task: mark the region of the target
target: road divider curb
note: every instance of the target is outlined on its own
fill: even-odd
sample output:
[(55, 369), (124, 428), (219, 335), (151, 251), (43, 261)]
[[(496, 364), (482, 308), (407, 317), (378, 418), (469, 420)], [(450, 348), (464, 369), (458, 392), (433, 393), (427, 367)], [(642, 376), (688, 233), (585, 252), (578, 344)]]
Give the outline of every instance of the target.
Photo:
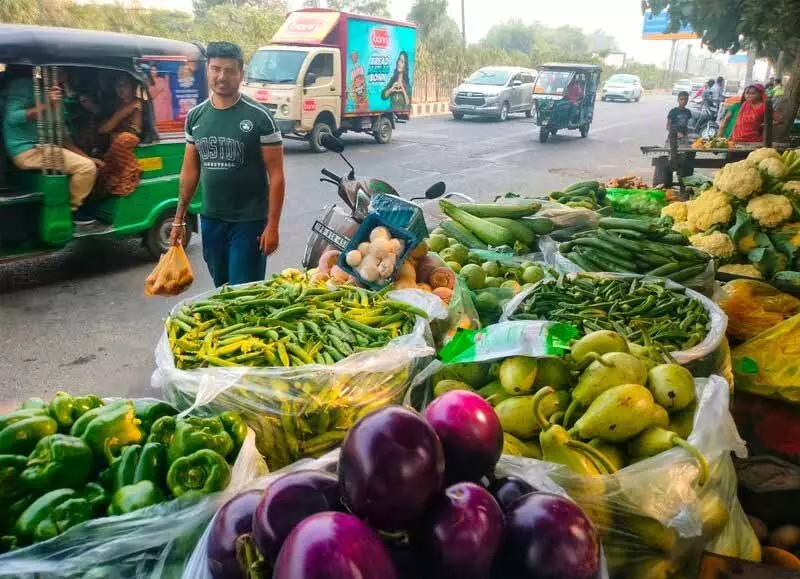
[(412, 117), (438, 116), (449, 114), (449, 102), (444, 101), (442, 102), (432, 102), (412, 104)]

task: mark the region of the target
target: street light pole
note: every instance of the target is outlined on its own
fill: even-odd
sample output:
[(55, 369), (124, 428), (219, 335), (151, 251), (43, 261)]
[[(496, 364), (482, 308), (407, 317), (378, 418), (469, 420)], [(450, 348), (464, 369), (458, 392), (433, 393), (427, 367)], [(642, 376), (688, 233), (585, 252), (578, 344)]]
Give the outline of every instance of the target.
[(465, 18), (465, 0), (461, 0), (461, 18), (462, 40), (462, 44), (464, 51), (466, 48), (466, 41)]

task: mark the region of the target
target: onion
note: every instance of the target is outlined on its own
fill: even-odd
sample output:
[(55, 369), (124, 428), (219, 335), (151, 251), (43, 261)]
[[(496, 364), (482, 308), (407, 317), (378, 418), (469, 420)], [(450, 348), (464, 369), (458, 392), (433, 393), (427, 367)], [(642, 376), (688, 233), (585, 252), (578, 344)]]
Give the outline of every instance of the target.
[(390, 239), (391, 252), (398, 256), (402, 255), (405, 249), (405, 242), (397, 237)]
[(310, 516), (297, 525), (286, 540), (280, 552), (271, 579), (396, 579), (397, 574), (385, 547), (375, 532), (357, 518), (349, 514), (334, 512), (324, 512)]
[(392, 247), (390, 241), (382, 238), (379, 238), (371, 243), (370, 254), (374, 256), (379, 260), (383, 259), (392, 253)]
[(363, 255), (361, 256), (368, 254), (370, 249), (370, 243), (368, 242), (363, 242), (358, 245), (357, 250)]
[(387, 228), (383, 226), (376, 226), (370, 233), (369, 238), (370, 242), (374, 242), (379, 239), (389, 240), (390, 236), (389, 232)]
[(243, 579), (247, 576), (241, 568), (236, 556), (236, 542), (239, 536), (251, 533), (253, 516), (262, 494), (260, 491), (250, 491), (236, 496), (222, 506), (213, 521), (206, 548), (209, 572), (214, 579)]
[(502, 453), (503, 443), (503, 431), (499, 420), (492, 406), (476, 393), (462, 390), (455, 390), (438, 397), (424, 410), (424, 417), (431, 425), (438, 435), (444, 449), (447, 481), (451, 482), (468, 481), (477, 481), (484, 475), (492, 472)]
[(510, 565), (510, 574), (541, 579), (593, 579), (600, 569), (600, 542), (596, 529), (580, 507), (568, 499), (548, 493), (531, 493), (517, 500), (506, 513), (506, 537), (503, 556), (503, 563)]
[(472, 578), (476, 579), (488, 577), (495, 556), (502, 541), (504, 530), (504, 516), (500, 507), (488, 491), (474, 483), (466, 482), (450, 486), (432, 508), (426, 521), (416, 533), (412, 534), (412, 542), (428, 552), (442, 574), (448, 577), (463, 579)]
[(357, 250), (352, 250), (347, 253), (346, 258), (346, 262), (349, 266), (354, 267), (358, 266), (361, 262), (363, 256), (361, 252)]
[(434, 430), (419, 414), (405, 407), (392, 405), (370, 413), (355, 424), (347, 435), (340, 454), (339, 481), (342, 498), (349, 510), (378, 529), (387, 530), (403, 529), (421, 516), (442, 486), (444, 471), (444, 458), (441, 444)]
[(260, 553), (269, 561), (274, 562), (285, 539), (297, 524), (310, 515), (324, 511), (343, 510), (338, 495), (338, 479), (333, 475), (319, 471), (301, 470), (286, 474), (276, 479), (266, 488), (253, 516), (253, 539)]

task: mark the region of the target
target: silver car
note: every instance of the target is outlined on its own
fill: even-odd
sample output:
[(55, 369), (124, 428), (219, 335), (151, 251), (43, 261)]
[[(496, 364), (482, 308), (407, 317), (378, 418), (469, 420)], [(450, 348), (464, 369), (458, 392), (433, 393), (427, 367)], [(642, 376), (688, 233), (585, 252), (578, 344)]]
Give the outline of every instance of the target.
[(536, 70), (514, 67), (497, 66), (481, 68), (469, 77), (453, 91), (450, 102), (450, 111), (457, 121), (468, 115), (492, 117), (500, 121), (505, 121), (510, 113), (524, 113), (526, 117), (532, 117), (533, 99), (533, 87), (536, 77)]

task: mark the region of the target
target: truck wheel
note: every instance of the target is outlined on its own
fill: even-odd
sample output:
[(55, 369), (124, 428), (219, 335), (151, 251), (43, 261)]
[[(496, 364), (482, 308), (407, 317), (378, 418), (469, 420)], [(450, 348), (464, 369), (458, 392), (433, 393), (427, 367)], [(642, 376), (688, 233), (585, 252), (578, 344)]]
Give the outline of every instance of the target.
[(323, 121), (318, 121), (314, 126), (310, 135), (309, 142), (311, 150), (316, 153), (322, 153), (326, 151), (326, 149), (321, 142), (321, 138), (323, 134), (333, 134), (333, 131), (329, 124)]
[(393, 128), (390, 120), (385, 117), (380, 117), (377, 121), (373, 137), (378, 144), (388, 144), (391, 140)]
[(545, 143), (547, 142), (550, 135), (550, 130), (546, 127), (541, 127), (540, 130), (539, 135), (539, 139), (541, 143)]
[[(175, 214), (175, 210), (170, 210), (163, 213), (143, 236), (143, 244), (153, 259), (158, 260), (162, 254), (169, 250), (170, 246), (169, 240), (173, 221)], [(181, 244), (186, 247), (190, 241), (192, 234), (191, 217), (187, 217), (187, 225), (185, 231), (185, 236)]]

